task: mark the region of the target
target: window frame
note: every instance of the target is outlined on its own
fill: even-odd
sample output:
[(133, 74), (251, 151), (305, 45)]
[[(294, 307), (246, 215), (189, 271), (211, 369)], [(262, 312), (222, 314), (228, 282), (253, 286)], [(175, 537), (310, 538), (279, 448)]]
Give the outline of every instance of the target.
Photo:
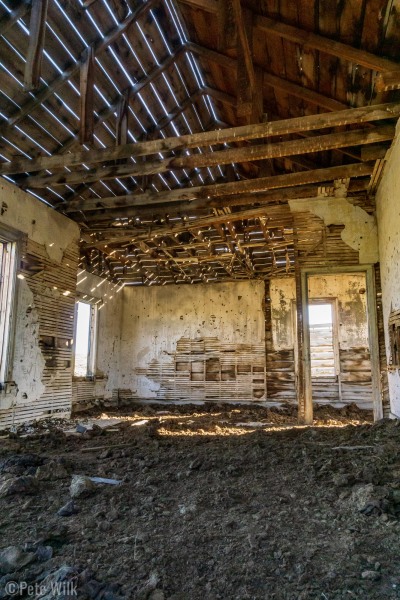
[[(75, 304), (74, 327), (74, 339), (72, 347), (72, 358), (71, 362), (72, 368), (72, 377), (73, 381), (95, 381), (96, 378), (97, 362), (98, 330), (98, 308), (97, 303), (83, 299), (78, 296)], [(78, 322), (78, 307), (80, 303), (90, 305), (90, 319), (88, 337), (88, 345), (87, 368), (86, 375), (75, 375), (75, 366), (76, 352), (75, 354)]]
[[(6, 322), (4, 328), (5, 333), (0, 341), (0, 392), (4, 391), (12, 376), (14, 348), (15, 346), (15, 333), (19, 287), (20, 284), (17, 275), (23, 250), (22, 246), (23, 240), (26, 236), (23, 233), (1, 224), (0, 227), (0, 243), (9, 244), (12, 251), (11, 263), (9, 266), (8, 278), (5, 302), (7, 306), (5, 320)], [(2, 273), (0, 273), (0, 286), (1, 280)], [(0, 303), (2, 295), (0, 291)], [(3, 269), (3, 265), (1, 265), (1, 270)]]

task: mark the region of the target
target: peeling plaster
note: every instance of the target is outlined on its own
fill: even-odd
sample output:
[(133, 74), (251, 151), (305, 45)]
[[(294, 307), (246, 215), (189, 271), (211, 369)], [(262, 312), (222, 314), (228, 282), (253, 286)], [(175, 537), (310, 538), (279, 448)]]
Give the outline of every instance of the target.
[(19, 281), (18, 307), (15, 332), (15, 347), (13, 361), (13, 378), (17, 383), (18, 388), (16, 399), (16, 403), (25, 403), (34, 401), (40, 398), (45, 391), (45, 386), (42, 381), (42, 377), (45, 366), (45, 361), (39, 346), (39, 316), (35, 306), (33, 294), (25, 280)]
[(310, 212), (322, 219), (327, 226), (332, 225), (345, 225), (341, 235), (342, 240), (349, 246), (359, 252), (359, 260), (360, 264), (372, 264), (379, 262), (378, 239), (378, 232), (376, 220), (374, 216), (370, 215), (359, 206), (355, 206), (345, 198), (330, 197), (322, 198), (310, 198), (289, 200), (289, 205), (292, 212)]
[(70, 244), (79, 240), (80, 236), (79, 226), (73, 221), (62, 215), (3, 179), (0, 186), (1, 223), (6, 225), (25, 234), (35, 242), (45, 247), (48, 255), (51, 260), (59, 264), (61, 263), (65, 251)]
[[(398, 125), (396, 137), (387, 156), (387, 163), (376, 196), (379, 233), (379, 245), (381, 261), (380, 267), (381, 271), (383, 316), (386, 350), (388, 360), (391, 354), (388, 324), (390, 315), (392, 311), (400, 310), (400, 205), (399, 201), (400, 195), (400, 172), (399, 168), (400, 154), (400, 125)], [(391, 410), (395, 415), (400, 416), (400, 370), (389, 370), (388, 375), (389, 390)]]

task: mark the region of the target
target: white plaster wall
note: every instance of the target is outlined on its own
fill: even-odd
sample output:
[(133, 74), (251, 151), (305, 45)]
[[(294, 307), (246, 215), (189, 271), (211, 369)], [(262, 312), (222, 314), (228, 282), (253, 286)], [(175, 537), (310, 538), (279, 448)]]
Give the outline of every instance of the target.
[[(342, 350), (361, 347), (365, 348), (369, 346), (368, 335), (368, 324), (366, 314), (366, 287), (365, 274), (354, 274), (322, 275), (309, 277), (309, 299), (326, 298), (337, 298), (339, 305), (339, 345)], [(277, 278), (271, 280), (270, 287), (273, 347), (277, 351), (294, 348), (294, 338), (292, 305), (296, 297), (295, 282), (294, 278)]]
[[(4, 392), (0, 396), (0, 411), (10, 409), (13, 405), (18, 411), (18, 406), (30, 404), (40, 400), (46, 390), (44, 379), (45, 362), (39, 343), (39, 315), (40, 307), (35, 305), (35, 299), (28, 280), (17, 280), (15, 290), (15, 314), (12, 345), (13, 349), (10, 378), (16, 384), (11, 393)], [(77, 224), (6, 181), (0, 180), (0, 224), (26, 236), (30, 240), (41, 245), (43, 249), (43, 255), (48, 257), (52, 264), (61, 265), (65, 252), (79, 242), (80, 232)], [(63, 290), (48, 288), (45, 294), (59, 297), (60, 304), (71, 302), (71, 296), (67, 300), (62, 295)]]
[(96, 383), (94, 387), (94, 397), (111, 398), (113, 390), (118, 389), (120, 376), (120, 343), (123, 303), (122, 298), (122, 291), (116, 292), (120, 287), (85, 271), (79, 275), (77, 289), (80, 298), (86, 295), (88, 299), (94, 298), (102, 301), (99, 305), (98, 316), (96, 366)]
[(225, 343), (240, 344), (263, 344), (265, 336), (265, 324), (263, 306), (265, 289), (263, 281), (251, 281), (220, 284), (168, 286), (161, 287), (125, 288), (123, 292), (123, 316), (121, 342), (120, 379), (120, 388), (132, 390), (139, 398), (153, 398), (156, 394), (154, 381), (135, 373), (136, 368), (146, 369), (152, 360), (159, 359), (163, 352), (175, 352), (177, 341), (183, 337), (193, 339), (205, 337), (215, 337)]
[[(390, 345), (388, 331), (388, 321), (391, 311), (400, 310), (400, 168), (400, 128), (398, 124), (396, 137), (387, 156), (388, 160), (376, 195), (381, 273), (382, 289), (383, 320), (384, 324), (387, 357), (390, 361)], [(390, 370), (388, 374), (390, 400), (392, 412), (400, 417), (400, 370)]]

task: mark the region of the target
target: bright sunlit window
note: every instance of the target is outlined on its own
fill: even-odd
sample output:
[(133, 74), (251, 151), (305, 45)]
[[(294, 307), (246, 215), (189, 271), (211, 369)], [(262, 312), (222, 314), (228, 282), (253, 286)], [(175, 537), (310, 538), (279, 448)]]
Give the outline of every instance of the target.
[(96, 322), (97, 315), (96, 306), (83, 302), (78, 302), (77, 307), (76, 328), (74, 350), (74, 377), (90, 377), (94, 375), (95, 367)]

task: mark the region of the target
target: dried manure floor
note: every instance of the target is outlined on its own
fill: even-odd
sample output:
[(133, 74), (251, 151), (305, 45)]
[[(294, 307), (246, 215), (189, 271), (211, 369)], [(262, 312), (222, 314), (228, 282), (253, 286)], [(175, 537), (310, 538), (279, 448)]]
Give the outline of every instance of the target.
[[(47, 587), (40, 597), (49, 600), (60, 596), (49, 588), (49, 581), (73, 580), (78, 586), (78, 598), (113, 600), (120, 597), (144, 600), (316, 599), (323, 600), (400, 598), (400, 428), (397, 421), (383, 421), (373, 425), (357, 408), (338, 411), (324, 408), (317, 411), (314, 428), (295, 427), (295, 413), (262, 408), (228, 407), (167, 407), (163, 406), (136, 407), (129, 412), (107, 413), (110, 429), (95, 428), (83, 433), (71, 433), (77, 422), (44, 422), (1, 439), (0, 464), (0, 598), (10, 597), (7, 581), (42, 583)], [(111, 478), (121, 481), (121, 485), (92, 484), (73, 500), (75, 512), (70, 516), (58, 516), (57, 511), (71, 500), (70, 483), (73, 474)], [(79, 418), (79, 424), (101, 416), (95, 413)]]

